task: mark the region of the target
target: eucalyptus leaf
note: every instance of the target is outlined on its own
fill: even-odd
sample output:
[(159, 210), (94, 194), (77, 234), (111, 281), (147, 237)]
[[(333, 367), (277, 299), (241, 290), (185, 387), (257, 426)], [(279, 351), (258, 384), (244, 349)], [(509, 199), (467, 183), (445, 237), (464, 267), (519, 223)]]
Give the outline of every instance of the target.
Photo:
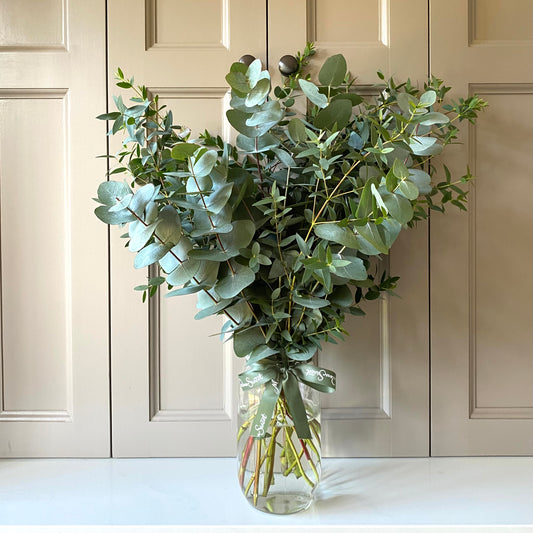
[(338, 243), (349, 248), (357, 249), (358, 247), (356, 236), (354, 234), (348, 227), (341, 228), (336, 223), (322, 223), (315, 226), (314, 231), (315, 235), (321, 238)]
[(294, 302), (302, 306), (307, 307), (314, 309), (322, 308), (328, 306), (330, 302), (328, 300), (314, 297), (312, 296), (301, 296), (294, 292), (293, 297)]
[(432, 137), (414, 136), (409, 139), (409, 146), (412, 152), (416, 155), (435, 155), (439, 154), (442, 150), (442, 146), (437, 143), (437, 139)]
[(174, 207), (170, 205), (166, 205), (161, 210), (159, 214), (159, 221), (158, 219), (156, 234), (159, 240), (166, 244), (170, 244), (174, 245), (178, 243), (181, 237), (181, 222), (178, 213)]
[(299, 84), (303, 92), (308, 99), (314, 104), (321, 108), (325, 108), (328, 103), (327, 97), (323, 94), (319, 92), (318, 87), (311, 82), (307, 81), (308, 80), (299, 79)]
[(133, 197), (130, 202), (129, 209), (133, 211), (137, 216), (142, 217), (145, 209), (147, 205), (154, 197), (157, 193), (159, 189), (158, 187), (156, 188), (152, 183), (148, 183), (136, 191)]
[(269, 102), (262, 106), (258, 111), (254, 112), (252, 116), (246, 120), (246, 126), (254, 126), (263, 125), (269, 123), (273, 125), (280, 121), (283, 117), (283, 111), (278, 101), (274, 100)]
[(227, 251), (228, 257), (233, 257), (239, 254), (239, 250), (248, 246), (252, 240), (255, 232), (255, 224), (249, 220), (237, 220), (232, 223), (232, 231), (226, 234), (220, 236), (220, 240), (226, 251)]
[(351, 291), (347, 285), (342, 285), (335, 288), (332, 293), (328, 297), (329, 301), (333, 304), (342, 307), (347, 307), (351, 306), (354, 302), (354, 296)]
[(350, 101), (343, 99), (333, 101), (318, 113), (315, 119), (315, 126), (321, 129), (324, 129), (332, 131), (338, 131), (344, 129), (348, 124), (350, 120), (352, 112), (352, 107)]
[(186, 161), (190, 157), (198, 150), (199, 146), (192, 143), (188, 143), (182, 142), (175, 144), (172, 148), (171, 153), (171, 157), (177, 160)]
[(357, 227), (357, 231), (359, 235), (369, 243), (377, 250), (381, 253), (388, 254), (389, 249), (384, 240), (384, 233), (383, 229), (379, 226), (369, 221), (365, 226)]
[(364, 100), (362, 96), (358, 94), (351, 92), (342, 92), (337, 94), (332, 97), (332, 101), (334, 101), (340, 99), (345, 99), (350, 101), (352, 106), (355, 106), (361, 104)]
[(233, 298), (255, 281), (255, 273), (247, 266), (241, 265), (237, 263), (233, 263), (233, 271), (231, 271), (224, 277), (220, 279), (214, 288), (218, 295), (223, 298)]
[(307, 140), (307, 135), (305, 127), (302, 121), (298, 118), (294, 118), (289, 121), (288, 127), (288, 131), (290, 136), (294, 143), (298, 144)]
[(421, 96), (419, 101), (421, 106), (428, 107), (432, 105), (436, 102), (437, 96), (435, 91), (433, 90), (429, 90), (424, 93)]
[(107, 224), (113, 225), (117, 225), (126, 223), (131, 222), (136, 220), (135, 216), (129, 212), (125, 210), (119, 211), (110, 211), (110, 208), (106, 206), (99, 206), (94, 211), (96, 216), (102, 221)]
[(411, 94), (402, 92), (398, 94), (397, 99), (398, 104), (400, 108), (405, 114), (410, 115), (414, 112), (418, 103), (417, 99), (413, 96)]
[(135, 268), (139, 269), (144, 268), (153, 264), (157, 262), (161, 259), (166, 255), (170, 248), (169, 246), (157, 243), (152, 243), (147, 246), (138, 252), (135, 258), (134, 263)]
[(401, 224), (405, 224), (411, 220), (413, 216), (413, 208), (409, 200), (404, 197), (397, 194), (387, 193), (383, 193), (382, 197), (389, 213)]
[(208, 210), (212, 213), (218, 214), (224, 207), (227, 203), (231, 195), (233, 187), (233, 183), (226, 183), (216, 188), (214, 192), (206, 198), (206, 205)]
[(177, 266), (167, 277), (167, 282), (171, 285), (176, 286), (180, 286), (186, 283), (196, 276), (199, 270), (201, 265), (201, 261), (191, 258), (187, 259)]
[(280, 141), (268, 132), (258, 137), (250, 138), (242, 134), (237, 135), (236, 143), (238, 148), (248, 153), (258, 153), (265, 152), (279, 146)]
[(260, 80), (262, 69), (261, 59), (255, 59), (248, 67), (246, 71), (246, 77), (251, 88), (254, 88)]
[(449, 122), (449, 118), (445, 115), (439, 112), (429, 112), (429, 113), (422, 115), (417, 121), (419, 124), (427, 126), (437, 124), (445, 124)]
[(347, 64), (343, 54), (337, 54), (327, 58), (319, 72), (319, 80), (322, 85), (331, 86), (338, 86), (342, 84), (347, 72)]
[(368, 276), (363, 260), (356, 256), (348, 254), (343, 252), (344, 253), (333, 254), (333, 259), (342, 260), (346, 260), (350, 263), (346, 266), (336, 267), (336, 275), (349, 280), (365, 280)]
[(209, 175), (213, 168), (218, 158), (217, 152), (213, 150), (208, 150), (202, 154), (199, 158), (195, 160), (193, 167), (193, 173), (196, 178), (200, 178)]
[(359, 134), (353, 131), (350, 134), (348, 141), (349, 146), (357, 150), (361, 150), (363, 148), (364, 144), (362, 139)]
[(247, 106), (253, 106), (257, 105), (262, 104), (268, 95), (270, 90), (270, 80), (265, 78), (259, 80), (252, 90), (248, 94), (245, 102)]
[(313, 344), (309, 344), (305, 346), (297, 346), (289, 349), (286, 353), (287, 357), (291, 360), (296, 361), (309, 361), (316, 354), (317, 350), (317, 346)]
[(137, 252), (143, 248), (152, 236), (157, 226), (157, 223), (147, 225), (141, 221), (136, 220), (130, 223), (129, 228), (130, 241), (129, 244), (129, 250), (132, 252)]
[(229, 122), (239, 133), (243, 134), (247, 137), (252, 138), (259, 137), (269, 131), (273, 124), (269, 122), (260, 124), (253, 126), (247, 126), (247, 120), (252, 117), (252, 113), (246, 113), (242, 111), (234, 109), (229, 109), (226, 113)]
[(415, 184), (409, 181), (405, 180), (399, 183), (398, 188), (401, 193), (409, 200), (415, 200), (419, 195), (419, 191)]
[(236, 332), (233, 338), (234, 352), (239, 357), (244, 357), (252, 353), (255, 348), (265, 343), (265, 338), (259, 328), (255, 327), (242, 331)]
[(227, 74), (225, 78), (228, 83), (232, 89), (238, 96), (243, 97), (247, 95), (250, 90), (250, 86), (246, 77), (242, 72), (232, 71)]
[(426, 172), (419, 169), (409, 169), (409, 177), (408, 179), (414, 183), (421, 194), (427, 194), (431, 193), (432, 189), (431, 180), (431, 176)]
[(103, 204), (107, 206), (113, 206), (120, 202), (120, 200), (131, 193), (131, 189), (124, 183), (115, 181), (105, 181), (99, 185), (97, 195), (98, 193), (98, 200)]

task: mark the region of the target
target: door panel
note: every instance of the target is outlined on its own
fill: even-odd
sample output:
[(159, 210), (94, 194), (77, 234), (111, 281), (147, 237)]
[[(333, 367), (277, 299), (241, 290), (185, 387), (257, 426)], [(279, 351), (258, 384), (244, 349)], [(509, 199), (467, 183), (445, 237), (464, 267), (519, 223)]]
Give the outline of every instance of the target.
[[(238, 368), (230, 343), (221, 344), (218, 334), (223, 322), (219, 317), (195, 321), (196, 297), (153, 298), (147, 306), (132, 289), (146, 280), (147, 272), (133, 270), (133, 256), (124, 247), (119, 235), (125, 231), (118, 229), (111, 234), (112, 262), (113, 446), (113, 456), (221, 456), (234, 454), (236, 427), (235, 414)], [(229, 139), (230, 132), (225, 117), (228, 101), (228, 89), (224, 78), (232, 62), (248, 52), (264, 59), (266, 36), (265, 4), (261, 2), (253, 17), (248, 16), (250, 9), (244, 0), (229, 0), (194, 2), (151, 0), (145, 2), (120, 0), (108, 3), (109, 35), (110, 94), (117, 94), (112, 73), (120, 66), (128, 76), (134, 75), (137, 81), (146, 85), (172, 110), (175, 123), (191, 127), (194, 136), (205, 129)]]
[[(428, 437), (428, 270), (427, 225), (422, 222), (417, 228), (401, 235), (390, 255), (390, 270), (401, 278), (397, 292), (400, 298), (386, 298), (366, 305), (367, 315), (364, 319), (349, 317), (346, 324), (350, 334), (346, 342), (338, 345), (325, 344), (320, 359), (321, 365), (336, 370), (338, 377), (337, 391), (332, 395), (322, 395), (323, 408), (324, 453), (328, 456), (425, 456), (429, 454)], [(309, 65), (314, 77), (327, 55), (341, 53), (346, 57), (349, 68), (368, 95), (378, 94), (372, 85), (379, 81), (376, 75), (378, 69), (399, 80), (411, 79), (422, 83), (427, 77), (427, 4), (422, 0), (410, 1), (408, 11), (405, 4), (386, 0), (331, 1), (319, 0), (300, 0), (288, 3), (280, 0), (269, 0), (269, 59), (272, 73), (276, 70), (279, 57), (303, 49), (307, 40), (316, 42), (317, 53)]]
[[(464, 127), (460, 145), (454, 146), (444, 162), (459, 173), (468, 165), (477, 177), (470, 190), (468, 215), (452, 210), (444, 217), (436, 215), (431, 219), (432, 361), (432, 448), (434, 455), (519, 455), (533, 453), (533, 308), (533, 284), (531, 277), (533, 266), (533, 158), (531, 150), (533, 101), (533, 31), (531, 2), (506, 2), (494, 0), (487, 2), (454, 0), (444, 5), (440, 2), (431, 2), (431, 67), (434, 74), (447, 80), (454, 88), (453, 96), (477, 93), (488, 101), (489, 106), (474, 126)], [(453, 24), (455, 38), (451, 40), (446, 36)]]
[(109, 456), (109, 412), (107, 284), (107, 229), (94, 218), (92, 197), (105, 171), (105, 162), (95, 157), (106, 152), (103, 126), (94, 119), (105, 103), (105, 14), (103, 2), (88, 4), (77, 0), (11, 1), (1, 0), (0, 11), (3, 29), (0, 39), (0, 116), (1, 258), (0, 457)]

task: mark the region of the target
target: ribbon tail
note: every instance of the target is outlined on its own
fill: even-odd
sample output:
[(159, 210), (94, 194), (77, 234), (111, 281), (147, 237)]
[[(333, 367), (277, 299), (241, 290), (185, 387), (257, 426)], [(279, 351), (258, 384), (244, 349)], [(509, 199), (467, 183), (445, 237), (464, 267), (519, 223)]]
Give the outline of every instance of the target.
[(294, 375), (302, 382), (318, 391), (325, 393), (331, 393), (335, 391), (336, 387), (336, 376), (333, 371), (315, 366), (307, 363), (302, 363), (293, 368)]
[(266, 385), (259, 404), (258, 409), (253, 421), (250, 433), (250, 436), (256, 439), (264, 439), (273, 416), (280, 393), (279, 387), (273, 385), (272, 381), (269, 381)]
[(298, 438), (303, 439), (311, 439), (312, 437), (307, 418), (307, 414), (300, 391), (297, 377), (290, 372), (289, 372), (286, 379), (283, 384), (283, 389), (288, 406), (289, 411), (293, 420), (295, 428)]

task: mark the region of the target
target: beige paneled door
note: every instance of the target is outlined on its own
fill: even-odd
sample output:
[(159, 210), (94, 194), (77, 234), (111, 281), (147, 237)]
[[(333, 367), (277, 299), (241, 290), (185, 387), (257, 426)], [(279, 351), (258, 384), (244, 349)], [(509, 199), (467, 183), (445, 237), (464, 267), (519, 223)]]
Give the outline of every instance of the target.
[(109, 404), (106, 228), (92, 215), (94, 190), (105, 171), (105, 161), (95, 157), (106, 152), (105, 129), (94, 118), (105, 104), (105, 3), (79, 0), (0, 0), (0, 88), (1, 292), (0, 415), (0, 457), (109, 456)]
[[(319, 62), (328, 54), (344, 52), (354, 74), (371, 94), (378, 67), (387, 75), (423, 80), (427, 77), (427, 1), (409, 0), (410, 10), (387, 0), (270, 1), (266, 3), (231, 0), (188, 2), (185, 10), (180, 2), (115, 0), (109, 3), (109, 64), (112, 72), (120, 66), (127, 76), (133, 75), (173, 109), (175, 120), (197, 130), (205, 128), (229, 136), (223, 121), (227, 90), (224, 76), (232, 62), (247, 53), (265, 60), (267, 23), (271, 72), (275, 74), (279, 57), (302, 50), (307, 40), (316, 41)], [(111, 234), (113, 434), (113, 455), (122, 456), (233, 455), (235, 438), (235, 364), (230, 344), (222, 345), (215, 335), (221, 324), (217, 319), (194, 322), (195, 297), (154, 300), (145, 306), (131, 288), (144, 282), (147, 273), (132, 270), (133, 256), (124, 249), (119, 230)], [(393, 272), (402, 276), (401, 299), (385, 300), (368, 308), (368, 318), (350, 322), (351, 339), (340, 347), (327, 347), (321, 362), (337, 370), (340, 377), (337, 395), (325, 399), (325, 454), (340, 456), (428, 456), (428, 305), (427, 226), (422, 225), (401, 239), (390, 259)], [(186, 378), (201, 371), (205, 379), (201, 385)]]
[[(123, 231), (118, 230), (111, 235), (112, 354), (113, 456), (225, 456), (234, 455), (236, 390), (236, 369), (231, 345), (220, 343), (218, 336), (222, 322), (217, 318), (195, 321), (195, 294), (190, 297), (152, 299), (148, 307), (131, 288), (145, 282), (147, 272), (133, 270), (133, 255), (128, 252), (119, 236)], [(254, 2), (255, 9), (245, 0), (196, 0), (192, 2), (161, 0), (114, 0), (108, 3), (109, 58), (111, 94), (116, 93), (112, 74), (118, 67), (162, 97), (161, 101), (172, 109), (176, 123), (187, 125), (197, 134), (205, 129), (229, 137), (224, 115), (228, 102), (225, 75), (230, 64), (246, 53), (265, 59), (266, 47), (266, 11), (264, 2)], [(198, 374), (204, 377), (200, 382), (192, 378)]]
[(465, 128), (462, 142), (446, 160), (448, 166), (460, 169), (469, 164), (473, 173), (479, 177), (471, 188), (469, 214), (451, 213), (445, 217), (434, 216), (431, 221), (432, 443), (432, 455), (516, 455), (533, 454), (533, 157), (531, 141), (533, 134), (533, 3), (529, 0), (432, 0), (430, 6), (431, 22), (430, 31), (431, 71), (454, 86), (456, 94), (480, 93), (490, 105), (475, 127)]
[[(400, 298), (386, 298), (365, 307), (367, 317), (347, 319), (350, 336), (344, 344), (326, 345), (320, 359), (324, 367), (337, 369), (338, 385), (335, 395), (323, 395), (324, 453), (330, 456), (427, 456), (429, 452), (428, 345), (428, 269), (427, 224), (420, 224), (417, 228), (402, 235), (394, 247), (389, 260), (391, 272), (402, 277), (397, 292)], [(404, 3), (385, 0), (301, 0), (295, 1), (269, 0), (269, 59), (274, 71), (280, 57), (301, 49), (306, 41), (314, 41), (318, 52), (311, 64), (311, 72), (315, 72), (329, 54), (344, 53), (352, 74), (368, 93), (373, 94), (372, 85), (380, 82), (375, 72), (380, 68), (385, 75), (404, 81), (409, 77), (414, 82), (427, 80), (427, 0), (409, 0), (407, 10)]]

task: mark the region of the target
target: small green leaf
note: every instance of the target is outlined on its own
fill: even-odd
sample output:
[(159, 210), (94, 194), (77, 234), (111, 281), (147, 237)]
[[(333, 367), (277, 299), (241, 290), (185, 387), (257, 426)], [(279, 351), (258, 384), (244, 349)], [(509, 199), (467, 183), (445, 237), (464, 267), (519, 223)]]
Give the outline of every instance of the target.
[(411, 220), (413, 216), (413, 207), (406, 197), (395, 194), (387, 193), (383, 193), (382, 197), (389, 213), (396, 220), (401, 224), (405, 224)]
[(336, 286), (333, 291), (328, 297), (331, 303), (340, 307), (347, 307), (351, 306), (354, 302), (354, 297), (351, 291), (347, 285)]
[(146, 267), (155, 263), (164, 257), (168, 251), (170, 247), (157, 243), (152, 243), (147, 246), (140, 251), (136, 256), (134, 262), (134, 267), (138, 269)]
[(364, 226), (357, 227), (357, 231), (361, 237), (369, 243), (377, 250), (381, 253), (387, 254), (390, 248), (385, 244), (384, 237), (384, 230), (374, 223), (369, 222)]
[(404, 180), (399, 183), (398, 188), (405, 197), (410, 200), (415, 200), (419, 195), (419, 191), (415, 184), (409, 181)]
[(171, 157), (176, 160), (185, 161), (194, 154), (199, 147), (198, 145), (191, 143), (187, 143), (181, 142), (183, 143), (178, 143), (174, 145), (171, 151)]
[(129, 237), (130, 235), (129, 250), (132, 252), (137, 252), (141, 250), (151, 238), (157, 226), (157, 223), (146, 225), (140, 221), (136, 220), (131, 222), (129, 228)]
[(254, 138), (259, 137), (267, 132), (272, 127), (272, 123), (266, 123), (253, 126), (247, 126), (247, 120), (252, 117), (252, 113), (248, 113), (235, 109), (229, 109), (226, 113), (227, 118), (231, 125), (240, 133), (250, 138)]
[(265, 338), (258, 327), (254, 327), (243, 331), (235, 332), (233, 339), (233, 345), (235, 354), (239, 357), (244, 357), (250, 354), (256, 347), (265, 343)]
[(217, 187), (213, 193), (206, 198), (206, 204), (209, 211), (216, 214), (220, 212), (227, 203), (231, 195), (233, 187), (233, 183), (226, 183), (218, 187)]
[(314, 121), (314, 125), (318, 128), (324, 130), (337, 131), (341, 130), (347, 126), (350, 120), (352, 113), (352, 107), (350, 101), (343, 99), (333, 101), (326, 107), (317, 114)]
[(418, 136), (414, 136), (409, 139), (409, 146), (412, 152), (416, 155), (436, 155), (442, 151), (442, 145), (438, 144), (436, 138), (430, 137)]
[(177, 266), (167, 277), (167, 282), (171, 285), (176, 286), (180, 286), (186, 283), (196, 276), (202, 262), (194, 259), (187, 259)]
[(250, 90), (250, 87), (247, 79), (244, 73), (234, 70), (227, 74), (225, 78), (228, 83), (234, 92), (239, 96), (243, 98), (247, 95)]
[(130, 189), (125, 183), (114, 181), (106, 181), (99, 185), (97, 194), (98, 196), (98, 200), (103, 204), (109, 206), (113, 206), (119, 202), (122, 198), (131, 193)]
[(332, 97), (331, 101), (334, 101), (340, 99), (345, 99), (350, 101), (352, 106), (355, 106), (360, 104), (364, 101), (362, 96), (358, 94), (349, 92), (341, 92)]
[(306, 97), (314, 104), (321, 108), (325, 108), (327, 106), (328, 102), (326, 95), (320, 93), (317, 86), (307, 80), (299, 79), (299, 84)]
[(289, 121), (288, 127), (288, 131), (292, 141), (296, 144), (307, 141), (307, 136), (306, 129), (302, 121), (298, 118), (294, 118)]
[(239, 250), (248, 246), (253, 238), (255, 231), (255, 224), (249, 220), (237, 220), (232, 223), (233, 230), (228, 233), (219, 235), (220, 240), (227, 253), (227, 257), (233, 257), (239, 254)]
[(342, 54), (337, 54), (327, 58), (322, 67), (319, 73), (319, 80), (322, 85), (329, 86), (338, 86), (342, 84), (347, 72), (347, 65), (346, 60)]
[(358, 246), (356, 237), (350, 228), (346, 227), (342, 228), (334, 223), (323, 223), (315, 226), (314, 231), (317, 236), (321, 238), (335, 242), (347, 247), (357, 249)]
[(362, 259), (352, 255), (343, 253), (333, 254), (333, 261), (338, 260), (345, 260), (350, 261), (348, 265), (336, 267), (335, 275), (350, 280), (365, 280), (368, 276), (366, 268)]
[(449, 122), (448, 116), (438, 112), (430, 112), (420, 116), (417, 121), (420, 125), (424, 125), (428, 126), (436, 124), (444, 124)]
[(107, 224), (114, 225), (122, 224), (136, 220), (135, 216), (129, 212), (125, 210), (120, 211), (116, 212), (110, 211), (110, 208), (106, 206), (99, 206), (94, 211), (96, 216), (102, 221)]
[(330, 303), (328, 300), (314, 297), (312, 296), (301, 296), (294, 292), (293, 297), (294, 302), (302, 306), (314, 309), (325, 307)]
[(420, 105), (424, 107), (428, 107), (434, 104), (436, 101), (437, 96), (435, 91), (431, 90), (429, 90), (422, 94), (420, 98)]
[(148, 183), (136, 191), (130, 203), (129, 208), (134, 212), (140, 217), (141, 217), (147, 205), (154, 197), (158, 192), (152, 183)]
[(416, 186), (421, 194), (427, 194), (431, 193), (432, 189), (431, 178), (429, 174), (419, 169), (409, 169), (409, 180), (413, 182)]
[(217, 152), (213, 150), (208, 150), (201, 155), (199, 159), (196, 160), (193, 166), (193, 171), (196, 178), (200, 178), (209, 175), (213, 168), (217, 160), (218, 156)]
[(363, 188), (360, 198), (359, 204), (356, 213), (356, 218), (364, 218), (368, 216), (372, 211), (372, 198), (371, 187), (373, 183), (369, 178), (366, 182)]
[(392, 170), (395, 176), (399, 179), (406, 179), (409, 175), (409, 171), (407, 167), (401, 160), (397, 159), (395, 159), (393, 165)]
[(247, 266), (241, 265), (237, 263), (233, 263), (233, 272), (230, 270), (227, 275), (218, 281), (214, 288), (218, 295), (223, 298), (228, 299), (235, 297), (248, 286), (254, 282), (255, 278), (254, 272)]
[(245, 102), (247, 106), (251, 107), (262, 104), (268, 95), (270, 91), (270, 80), (268, 79), (264, 78), (259, 80), (255, 86), (250, 92), (247, 96)]
[(400, 108), (405, 114), (410, 115), (414, 112), (418, 103), (416, 99), (411, 94), (402, 92), (397, 95), (397, 101)]
[(277, 100), (274, 100), (267, 102), (262, 106), (261, 106), (259, 111), (254, 112), (252, 116), (246, 120), (246, 126), (252, 126), (264, 125), (270, 123), (273, 125), (280, 121), (283, 117), (283, 111), (278, 101)]
[(99, 115), (96, 118), (100, 120), (113, 120), (117, 119), (120, 115), (122, 113), (118, 112), (110, 112), (112, 113), (107, 113)]
[(181, 222), (178, 213), (174, 207), (170, 205), (166, 205), (161, 210), (158, 218), (156, 234), (158, 238), (166, 244), (176, 245), (179, 241), (181, 237)]

